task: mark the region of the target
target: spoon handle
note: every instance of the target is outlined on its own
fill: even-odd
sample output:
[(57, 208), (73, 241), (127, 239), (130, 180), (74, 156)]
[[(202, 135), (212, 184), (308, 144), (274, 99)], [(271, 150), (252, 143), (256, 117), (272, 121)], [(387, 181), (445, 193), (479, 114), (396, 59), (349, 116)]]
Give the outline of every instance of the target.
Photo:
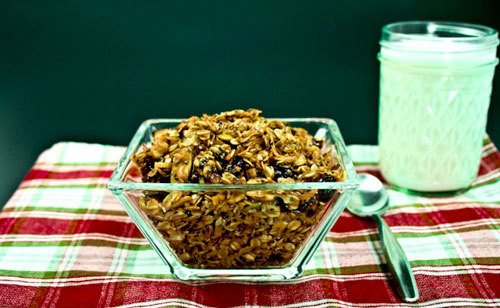
[(407, 302), (416, 302), (419, 298), (419, 294), (415, 279), (410, 265), (404, 252), (394, 235), (379, 214), (371, 216), (375, 219), (380, 235), (381, 242), (385, 252), (386, 257), (388, 261), (388, 265), (393, 276), (397, 282), (397, 286), (398, 292), (402, 299)]

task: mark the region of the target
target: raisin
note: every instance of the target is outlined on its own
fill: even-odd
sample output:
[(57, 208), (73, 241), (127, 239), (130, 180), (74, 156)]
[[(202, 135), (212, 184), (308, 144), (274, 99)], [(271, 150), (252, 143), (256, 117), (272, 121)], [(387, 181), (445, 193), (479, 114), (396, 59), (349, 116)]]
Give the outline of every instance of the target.
[(239, 168), (243, 169), (243, 168), (245, 164), (244, 160), (239, 156), (236, 156), (233, 160), (233, 164), (235, 167), (239, 167)]
[(274, 261), (280, 261), (281, 259), (281, 255), (279, 254), (272, 254), (269, 256), (269, 260)]
[(156, 182), (155, 177), (152, 177), (148, 176), (148, 174), (154, 167), (155, 160), (152, 157), (148, 156), (147, 157), (146, 156), (142, 162), (142, 165), (140, 169), (143, 179), (144, 182)]
[(296, 173), (292, 170), (289, 168), (284, 167), (277, 165), (273, 165), (275, 177), (276, 179), (279, 178), (294, 178), (296, 177)]
[(286, 206), (286, 205), (282, 198), (280, 197), (275, 197), (276, 206), (277, 204), (280, 208), (281, 212), (288, 212), (289, 210)]
[(161, 202), (168, 194), (169, 193), (163, 192), (149, 191), (151, 192), (145, 192), (145, 194), (148, 198), (149, 197), (156, 199), (156, 200)]
[(335, 192), (335, 190), (323, 189), (322, 189), (318, 191), (318, 199), (323, 202), (325, 202), (329, 200), (333, 197), (333, 195)]
[(228, 162), (227, 161), (222, 159), (219, 159), (217, 160), (222, 168), (222, 170), (225, 170), (227, 168), (228, 164)]
[[(318, 199), (321, 201), (325, 202), (329, 200), (333, 197), (333, 195), (335, 192), (335, 190), (327, 189), (320, 189), (318, 192)], [(336, 178), (328, 174), (323, 174), (319, 181), (320, 182), (335, 182), (337, 181)]]
[(323, 144), (323, 140), (313, 139), (313, 146), (315, 146), (319, 148), (320, 149), (322, 148)]
[[(310, 198), (302, 201), (300, 204), (300, 207), (302, 211), (307, 211), (311, 210), (318, 201), (316, 197), (317, 196), (314, 196)], [(310, 216), (312, 215), (307, 215)]]
[(199, 183), (199, 174), (197, 172), (193, 172), (191, 175), (191, 180), (189, 180), (193, 183)]
[(323, 174), (320, 179), (319, 182), (337, 182), (337, 179), (333, 176), (329, 174)]

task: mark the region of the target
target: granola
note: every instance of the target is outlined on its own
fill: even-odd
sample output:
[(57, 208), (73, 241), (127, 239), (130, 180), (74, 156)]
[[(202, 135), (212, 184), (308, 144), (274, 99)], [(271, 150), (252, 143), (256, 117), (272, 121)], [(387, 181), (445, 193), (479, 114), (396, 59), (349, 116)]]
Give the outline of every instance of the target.
[[(147, 214), (180, 259), (188, 266), (206, 268), (245, 268), (286, 265), (301, 248), (326, 209), (329, 200), (337, 194), (331, 190), (252, 190), (248, 191), (215, 191), (191, 192), (187, 191), (147, 192), (140, 199), (139, 205)], [(245, 184), (312, 182), (332, 182), (345, 180), (345, 174), (335, 155), (323, 140), (314, 138), (303, 128), (291, 127), (278, 120), (269, 120), (259, 116), (262, 111), (251, 109), (246, 111), (236, 110), (213, 115), (194, 116), (184, 121), (175, 128), (163, 129), (154, 132), (152, 145), (144, 147), (131, 158), (140, 170), (143, 182), (166, 183)]]

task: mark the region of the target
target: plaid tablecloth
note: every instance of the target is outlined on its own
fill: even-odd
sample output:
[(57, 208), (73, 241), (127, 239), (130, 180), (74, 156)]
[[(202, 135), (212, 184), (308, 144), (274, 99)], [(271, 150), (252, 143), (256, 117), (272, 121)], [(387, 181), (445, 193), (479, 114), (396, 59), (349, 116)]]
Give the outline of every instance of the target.
[[(492, 143), (485, 140), (480, 173), (472, 188), (463, 194), (444, 198), (428, 198), (412, 196), (390, 190), (391, 206), (385, 217), (411, 262), (422, 300), (415, 304), (402, 303), (393, 289), (375, 225), (371, 220), (362, 220), (344, 212), (309, 264), (304, 275), (295, 280), (263, 283), (243, 282), (184, 282), (173, 279), (168, 270), (106, 187), (106, 183), (125, 148), (70, 142), (58, 143), (42, 154), (0, 214), (0, 307), (103, 307), (112, 306), (135, 307), (162, 307), (166, 306), (193, 307), (247, 306), (318, 307), (399, 307), (500, 306), (500, 155)], [(350, 146), (359, 172), (378, 174), (376, 162), (376, 146)]]

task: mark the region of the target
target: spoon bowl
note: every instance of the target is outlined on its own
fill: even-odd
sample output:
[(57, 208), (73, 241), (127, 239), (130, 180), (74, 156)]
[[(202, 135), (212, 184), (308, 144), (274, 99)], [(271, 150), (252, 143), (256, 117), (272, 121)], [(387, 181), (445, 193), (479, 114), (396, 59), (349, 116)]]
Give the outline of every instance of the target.
[(376, 214), (381, 215), (388, 209), (389, 203), (389, 198), (387, 192), (380, 181), (375, 177), (369, 174), (359, 174), (358, 178), (360, 185), (357, 192), (351, 199), (347, 207), (350, 212), (358, 216), (371, 216)]

